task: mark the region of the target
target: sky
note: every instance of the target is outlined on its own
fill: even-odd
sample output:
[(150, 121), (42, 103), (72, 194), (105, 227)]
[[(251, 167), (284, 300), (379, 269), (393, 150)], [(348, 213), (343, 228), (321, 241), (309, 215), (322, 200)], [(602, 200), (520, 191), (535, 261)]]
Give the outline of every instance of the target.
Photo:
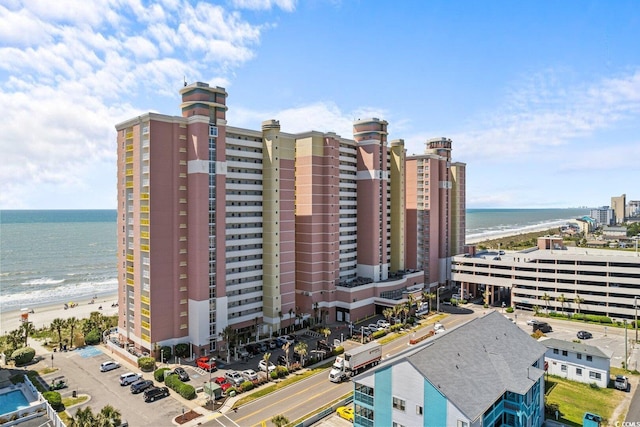
[(116, 124), (149, 111), (178, 116), (182, 84), (200, 81), (227, 88), (228, 125), (258, 130), (263, 120), (278, 119), (284, 132), (323, 131), (352, 139), (352, 120), (376, 117), (388, 121), (389, 140), (404, 139), (408, 155), (423, 154), (426, 140), (436, 137), (452, 138), (454, 161), (467, 163), (467, 208), (555, 208), (610, 205), (611, 196), (627, 195), (627, 200), (640, 200), (640, 2), (635, 0), (599, 1), (525, 1), (243, 0), (209, 1), (185, 0), (0, 0), (0, 209), (116, 209)]

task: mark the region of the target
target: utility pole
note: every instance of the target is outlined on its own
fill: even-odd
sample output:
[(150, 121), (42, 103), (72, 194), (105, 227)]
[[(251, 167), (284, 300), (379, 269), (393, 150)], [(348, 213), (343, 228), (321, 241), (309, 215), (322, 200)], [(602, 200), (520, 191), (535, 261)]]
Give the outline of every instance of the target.
[(628, 370), (627, 361), (628, 361), (627, 354), (628, 356), (627, 349), (627, 320), (625, 319), (624, 318), (625, 337), (625, 350), (624, 369), (627, 370)]
[(636, 344), (638, 341), (638, 326), (637, 307), (637, 296), (635, 296), (634, 299), (635, 318), (634, 322), (635, 330), (635, 338)]

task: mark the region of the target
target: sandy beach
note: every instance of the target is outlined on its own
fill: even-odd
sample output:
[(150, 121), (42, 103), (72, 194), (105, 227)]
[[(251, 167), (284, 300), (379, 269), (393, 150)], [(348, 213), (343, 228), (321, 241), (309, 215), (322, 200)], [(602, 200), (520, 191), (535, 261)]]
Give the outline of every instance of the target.
[(466, 239), (466, 244), (475, 244), (491, 240), (498, 239), (530, 233), (541, 232), (556, 228), (552, 225), (547, 224), (543, 224), (537, 227), (530, 227), (526, 229), (515, 232), (513, 230), (509, 230), (502, 232), (498, 232), (477, 237), (471, 237)]
[[(101, 295), (91, 304), (91, 299), (72, 301), (77, 305), (72, 308), (64, 309), (64, 303), (57, 303), (53, 305), (33, 307), (34, 313), (28, 313), (28, 321), (32, 322), (36, 328), (48, 327), (53, 319), (58, 318), (66, 319), (72, 317), (79, 319), (89, 318), (91, 312), (98, 311), (104, 315), (109, 316), (118, 314), (118, 307), (111, 306), (117, 301), (117, 293), (111, 295)], [(17, 329), (20, 325), (22, 312), (19, 310), (3, 311), (0, 315), (0, 334), (5, 334), (10, 331)], [(103, 310), (98, 310), (101, 305)]]

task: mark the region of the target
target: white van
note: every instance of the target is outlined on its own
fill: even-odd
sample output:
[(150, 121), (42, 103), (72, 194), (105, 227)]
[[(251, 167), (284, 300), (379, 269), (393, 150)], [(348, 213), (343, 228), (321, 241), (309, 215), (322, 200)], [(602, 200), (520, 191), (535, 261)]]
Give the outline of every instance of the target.
[(120, 384), (121, 386), (125, 386), (131, 384), (136, 381), (142, 378), (142, 375), (137, 373), (129, 372), (128, 373), (122, 374), (120, 377)]

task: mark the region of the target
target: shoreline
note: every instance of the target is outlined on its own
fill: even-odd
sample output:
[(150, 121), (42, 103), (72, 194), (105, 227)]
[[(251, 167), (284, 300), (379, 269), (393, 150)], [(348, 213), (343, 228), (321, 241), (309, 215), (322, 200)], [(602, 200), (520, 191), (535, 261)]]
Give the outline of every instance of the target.
[[(59, 318), (66, 319), (74, 317), (80, 320), (89, 318), (92, 312), (99, 312), (106, 316), (118, 315), (118, 306), (111, 306), (117, 302), (118, 293), (98, 295), (93, 304), (90, 303), (93, 298), (84, 298), (72, 301), (77, 305), (72, 308), (64, 309), (64, 303), (58, 302), (45, 305), (41, 305), (28, 307), (33, 309), (34, 313), (28, 313), (28, 320), (33, 324), (36, 329), (49, 327), (53, 319)], [(19, 328), (22, 321), (21, 317), (24, 312), (20, 309), (2, 311), (0, 315), (0, 334), (5, 334)], [(98, 309), (102, 305), (102, 310)]]
[(499, 231), (491, 234), (487, 234), (480, 236), (473, 237), (466, 239), (465, 244), (469, 245), (482, 243), (505, 238), (510, 237), (515, 237), (532, 233), (538, 233), (548, 231), (553, 229), (560, 228), (557, 226), (546, 224), (541, 225), (524, 229)]

